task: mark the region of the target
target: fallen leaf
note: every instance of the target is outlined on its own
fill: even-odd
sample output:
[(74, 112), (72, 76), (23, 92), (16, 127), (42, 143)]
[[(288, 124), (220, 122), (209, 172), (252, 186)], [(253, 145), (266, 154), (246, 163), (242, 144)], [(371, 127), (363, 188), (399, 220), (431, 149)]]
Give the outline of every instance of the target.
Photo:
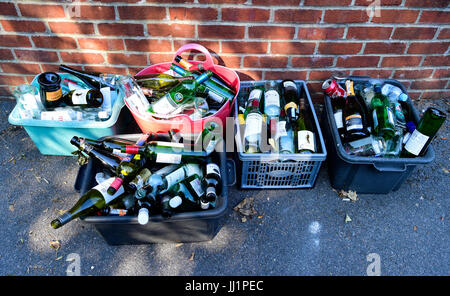
[(178, 243), (174, 246), (177, 247), (179, 247), (183, 245), (183, 243)]
[(14, 211), (15, 207), (14, 209), (14, 204), (9, 204), (9, 209), (11, 212), (15, 212)]
[(264, 217), (264, 216), (265, 215), (261, 215), (256, 218), (261, 219)]
[(252, 197), (250, 198), (244, 198), (238, 205), (234, 207), (234, 210), (239, 212), (241, 215), (246, 216), (250, 218), (253, 216), (257, 215), (257, 211), (255, 210), (253, 205), (254, 203), (254, 198)]
[(416, 226), (414, 226), (413, 229), (415, 231), (417, 231), (418, 227)]
[(246, 217), (242, 217), (241, 220), (241, 222), (245, 223), (247, 220), (247, 218)]
[(54, 260), (56, 261), (60, 260), (64, 257), (62, 256), (58, 257)]
[(47, 179), (43, 178), (42, 178), (48, 185), (49, 183), (49, 181)]
[(351, 222), (352, 220), (348, 214), (346, 214), (345, 221), (345, 223)]
[(194, 261), (195, 252), (192, 252), (191, 257), (190, 256), (189, 261)]
[[(354, 191), (349, 190), (348, 192), (343, 190), (339, 190), (341, 191), (337, 192), (339, 197), (341, 197), (344, 201), (346, 197), (352, 201), (356, 201), (358, 200), (357, 193)], [(335, 189), (334, 191), (336, 192)]]
[(47, 213), (49, 209), (50, 208), (46, 208), (43, 212), (43, 213)]
[(62, 215), (66, 212), (68, 211), (66, 210), (58, 210), (58, 214), (61, 216)]
[(53, 249), (57, 251), (58, 250), (60, 249), (61, 245), (59, 240), (52, 240), (51, 242), (50, 240), (50, 245)]

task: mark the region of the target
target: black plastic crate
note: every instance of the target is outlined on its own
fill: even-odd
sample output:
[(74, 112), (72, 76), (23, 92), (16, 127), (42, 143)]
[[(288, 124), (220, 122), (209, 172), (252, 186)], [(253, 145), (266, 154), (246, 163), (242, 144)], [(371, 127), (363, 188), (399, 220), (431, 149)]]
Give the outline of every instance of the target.
[[(364, 193), (385, 194), (399, 189), (403, 183), (411, 174), (417, 165), (421, 165), (433, 162), (435, 155), (431, 144), (423, 157), (409, 158), (387, 158), (356, 156), (347, 154), (344, 149), (340, 138), (334, 118), (330, 97), (325, 95), (325, 109), (322, 115), (322, 125), (328, 153), (328, 172), (332, 188), (340, 190), (353, 190), (359, 193)], [(398, 80), (386, 79), (379, 79), (384, 83), (388, 83), (401, 88), (403, 92), (407, 94), (405, 87)], [(414, 122), (417, 124), (419, 120), (419, 114), (411, 101), (408, 97), (408, 104), (410, 105)], [(370, 77), (348, 77), (355, 82), (361, 82), (368, 81)], [(343, 87), (345, 80), (338, 80), (338, 83)]]
[[(220, 151), (212, 153), (219, 153), (221, 174), (222, 178), (222, 189), (215, 208), (202, 211), (175, 213), (170, 219), (165, 219), (160, 215), (151, 215), (148, 224), (144, 225), (139, 224), (136, 216), (89, 216), (81, 218), (85, 223), (92, 224), (102, 236), (109, 245), (161, 243), (195, 242), (212, 240), (222, 227), (221, 220), (226, 211), (228, 203), (228, 190), (227, 185), (235, 183), (234, 176), (234, 162), (226, 158), (225, 148), (216, 150)], [(75, 190), (83, 194), (96, 185), (95, 176), (101, 169), (97, 162), (90, 160), (88, 164), (80, 167), (75, 183)], [(133, 134), (131, 135), (117, 135), (113, 136), (135, 141), (139, 138), (140, 134)], [(222, 141), (219, 145), (224, 145), (224, 141)], [(230, 175), (230, 184), (228, 181)]]

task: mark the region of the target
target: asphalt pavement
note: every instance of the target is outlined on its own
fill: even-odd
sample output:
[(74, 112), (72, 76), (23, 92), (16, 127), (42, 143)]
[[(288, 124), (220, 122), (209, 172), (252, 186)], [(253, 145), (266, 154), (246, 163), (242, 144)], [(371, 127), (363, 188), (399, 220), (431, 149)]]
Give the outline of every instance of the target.
[[(92, 225), (76, 220), (57, 230), (50, 228), (50, 222), (60, 211), (70, 208), (79, 197), (73, 186), (79, 168), (74, 157), (41, 155), (23, 128), (9, 124), (7, 118), (15, 101), (0, 101), (0, 208), (3, 212), (0, 216), (0, 275), (51, 275), (64, 276), (72, 261), (66, 261), (75, 255), (79, 257), (81, 275), (336, 275), (450, 275), (450, 188), (449, 184), (450, 154), (448, 149), (449, 125), (447, 120), (434, 143), (436, 158), (432, 163), (417, 167), (398, 191), (382, 195), (358, 194), (358, 201), (344, 201), (330, 186), (326, 162), (321, 168), (314, 189), (288, 190), (239, 190), (235, 187), (230, 188), (228, 209), (222, 220), (222, 228), (212, 241), (198, 243), (109, 246)], [(246, 197), (253, 197), (257, 214), (243, 222), (242, 216), (232, 209)], [(428, 105), (437, 106), (448, 112), (450, 106), (448, 100), (418, 102), (420, 111)], [(61, 245), (52, 247), (50, 241), (58, 241)]]

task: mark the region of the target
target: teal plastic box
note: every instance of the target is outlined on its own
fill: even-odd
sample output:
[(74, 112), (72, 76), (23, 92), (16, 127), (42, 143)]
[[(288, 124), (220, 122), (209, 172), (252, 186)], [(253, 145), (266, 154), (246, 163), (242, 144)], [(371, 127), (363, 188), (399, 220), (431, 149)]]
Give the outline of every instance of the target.
[[(121, 92), (115, 92), (111, 91), (111, 98), (114, 102), (111, 116), (108, 120), (104, 121), (47, 121), (32, 119), (19, 119), (17, 105), (12, 111), (8, 119), (10, 124), (23, 126), (25, 130), (41, 153), (45, 155), (53, 155), (74, 156), (70, 153), (77, 149), (70, 143), (70, 139), (74, 136), (96, 139), (102, 137), (110, 136), (115, 134), (119, 134), (121, 130), (120, 127), (128, 126), (129, 122), (123, 122), (123, 118), (119, 121), (119, 116), (124, 105), (123, 96)], [(79, 82), (80, 80), (70, 74), (62, 73), (57, 73), (63, 78), (70, 78), (71, 80)], [(32, 82), (32, 84), (39, 88), (36, 76)]]

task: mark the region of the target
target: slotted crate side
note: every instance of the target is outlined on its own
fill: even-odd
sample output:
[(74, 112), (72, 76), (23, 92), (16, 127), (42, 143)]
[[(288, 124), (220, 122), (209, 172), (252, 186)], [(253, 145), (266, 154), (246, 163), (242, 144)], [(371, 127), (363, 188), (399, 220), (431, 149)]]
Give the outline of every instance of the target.
[[(236, 141), (237, 151), (241, 165), (242, 172), (241, 179), (241, 188), (308, 188), (313, 187), (322, 163), (326, 158), (326, 150), (323, 138), (314, 108), (305, 82), (300, 80), (295, 81), (295, 82), (306, 99), (308, 111), (312, 119), (318, 153), (310, 154), (292, 154), (280, 155), (260, 153), (247, 154), (243, 152), (241, 132), (238, 122), (236, 122)], [(266, 81), (242, 81), (235, 109), (235, 116), (237, 119), (238, 109), (239, 105), (243, 103), (247, 99), (250, 92), (255, 86), (264, 86)], [(280, 83), (281, 79), (276, 82)]]

